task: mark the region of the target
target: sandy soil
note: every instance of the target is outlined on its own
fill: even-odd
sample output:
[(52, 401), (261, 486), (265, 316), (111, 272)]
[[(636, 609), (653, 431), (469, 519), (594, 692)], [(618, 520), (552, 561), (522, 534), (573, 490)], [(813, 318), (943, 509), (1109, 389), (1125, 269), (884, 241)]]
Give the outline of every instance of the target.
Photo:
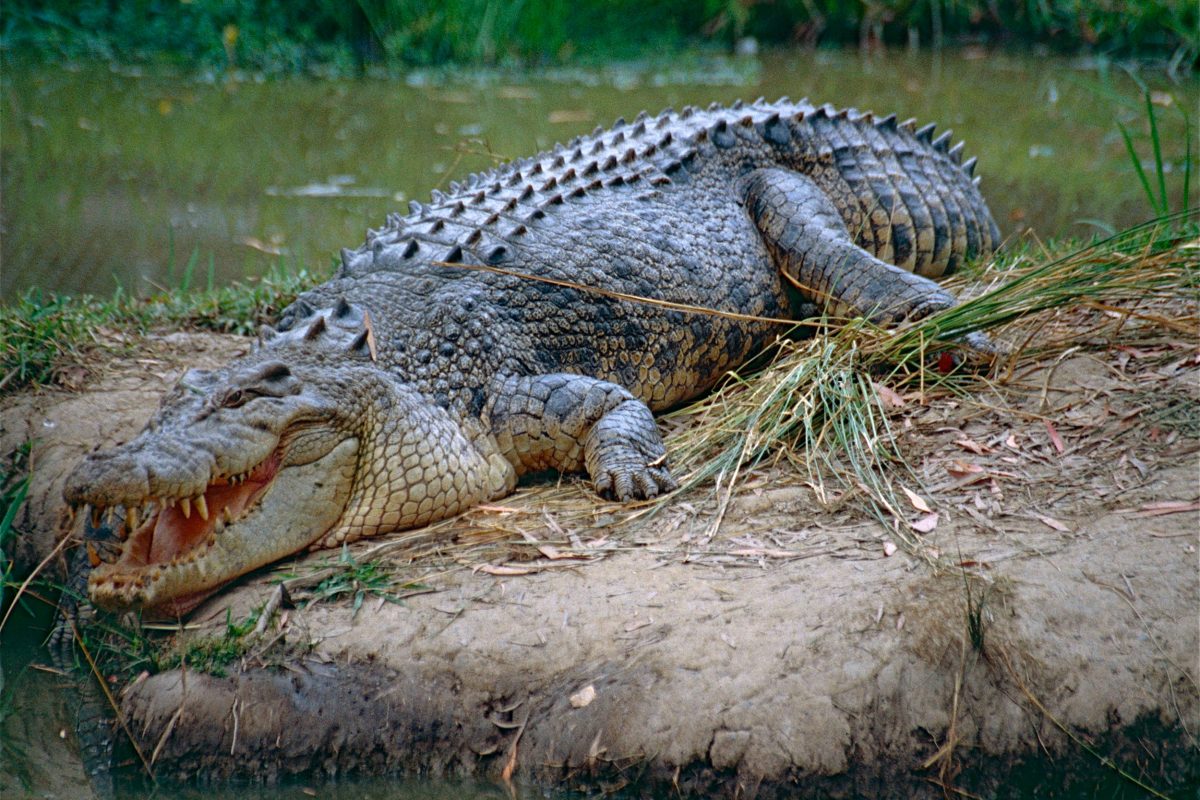
[[(177, 671), (141, 678), (120, 694), (130, 726), (163, 775), (272, 779), (296, 772), (336, 775), (350, 771), (464, 774), (644, 794), (746, 797), (815, 796), (939, 796), (951, 790), (998, 797), (1145, 793), (1109, 765), (1163, 792), (1190, 792), (1200, 781), (1198, 664), (1200, 597), (1200, 355), (1194, 343), (1159, 338), (1154, 345), (1070, 350), (1043, 364), (1024, 364), (1005, 386), (969, 400), (907, 398), (895, 414), (904, 452), (924, 485), (911, 487), (939, 516), (922, 541), (941, 566), (892, 547), (894, 536), (851, 503), (823, 509), (802, 476), (782, 467), (749, 472), (715, 533), (715, 498), (701, 494), (681, 499), (650, 520), (613, 527), (611, 505), (564, 525), (535, 489), (429, 532), (362, 544), (353, 553), (384, 558), (414, 592), (399, 605), (368, 595), (357, 612), (347, 599), (284, 609), (227, 678)], [(63, 477), (81, 453), (134, 434), (183, 364), (204, 366), (246, 345), (235, 338), (181, 334), (146, 343), (141, 358), (97, 365), (80, 392), (43, 391), (0, 400), (0, 447), (35, 438), (34, 483), (22, 520), (22, 560), (30, 565), (53, 548), (63, 515), (59, 493)], [(198, 609), (185, 636), (218, 635), (274, 593), (269, 571), (244, 581)], [(338, 555), (324, 551), (285, 565), (299, 576), (329, 565)], [(578, 501), (592, 502), (584, 484), (573, 483)]]

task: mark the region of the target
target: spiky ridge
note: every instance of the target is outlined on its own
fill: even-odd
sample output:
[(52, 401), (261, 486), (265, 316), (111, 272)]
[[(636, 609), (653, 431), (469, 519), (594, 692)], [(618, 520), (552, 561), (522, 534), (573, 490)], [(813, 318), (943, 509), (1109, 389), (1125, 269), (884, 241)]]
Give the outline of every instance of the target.
[[(940, 158), (943, 170), (957, 170), (971, 179), (977, 159), (962, 160), (963, 142), (951, 146), (951, 130), (933, 139), (934, 123), (918, 129), (913, 119), (898, 123), (895, 113), (884, 117), (850, 108), (838, 109), (828, 104), (816, 108), (805, 99), (794, 103), (785, 96), (772, 104), (760, 98), (751, 104), (710, 105), (706, 111), (690, 106), (678, 112), (669, 108), (653, 118), (643, 112), (630, 123), (619, 117), (609, 129), (600, 128), (546, 151), (449, 184), (449, 192), (434, 191), (428, 204), (411, 200), (409, 214), (390, 213), (383, 228), (368, 231), (365, 244), (356, 250), (343, 249), (339, 278), (373, 272), (385, 247), (403, 245), (402, 258), (457, 263), (501, 265), (511, 257), (513, 245), (557, 207), (603, 191), (662, 187), (672, 183), (673, 177), (711, 147), (728, 151), (747, 139), (781, 149), (825, 142), (829, 152), (818, 154), (836, 159), (866, 143), (877, 152), (923, 150)], [(914, 223), (937, 221), (915, 217)]]

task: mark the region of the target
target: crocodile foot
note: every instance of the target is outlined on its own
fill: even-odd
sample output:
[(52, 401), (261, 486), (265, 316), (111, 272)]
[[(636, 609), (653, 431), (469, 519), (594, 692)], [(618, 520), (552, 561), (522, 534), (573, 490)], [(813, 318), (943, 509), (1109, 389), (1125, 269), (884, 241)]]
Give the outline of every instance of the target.
[(643, 403), (630, 399), (609, 412), (592, 427), (585, 444), (585, 462), (597, 492), (603, 496), (623, 502), (652, 498), (677, 488), (677, 484), (670, 474), (666, 461), (666, 450), (650, 412)]

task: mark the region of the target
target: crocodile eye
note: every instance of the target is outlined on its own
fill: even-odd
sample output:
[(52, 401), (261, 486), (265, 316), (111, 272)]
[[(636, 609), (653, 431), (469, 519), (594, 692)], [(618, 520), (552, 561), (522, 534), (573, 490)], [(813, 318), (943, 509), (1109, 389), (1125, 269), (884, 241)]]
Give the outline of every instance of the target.
[(221, 406), (225, 408), (237, 408), (243, 405), (249, 399), (245, 393), (239, 389), (233, 389), (225, 394), (221, 401)]

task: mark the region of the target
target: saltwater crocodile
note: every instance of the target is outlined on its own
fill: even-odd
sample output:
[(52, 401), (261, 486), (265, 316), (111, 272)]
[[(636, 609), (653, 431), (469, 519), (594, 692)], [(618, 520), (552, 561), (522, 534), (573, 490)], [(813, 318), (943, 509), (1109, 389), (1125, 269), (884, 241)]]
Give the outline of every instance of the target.
[(779, 321), (814, 303), (831, 316), (863, 315), (888, 325), (953, 305), (955, 299), (931, 280), (993, 250), (999, 234), (958, 146), (909, 121), (785, 100), (641, 116), (466, 180), (388, 220), (356, 250), (344, 250), (336, 277), (297, 298), (251, 353), (218, 370), (186, 372), (142, 433), (126, 444), (88, 457), (71, 475), (64, 490), (68, 502), (112, 514), (125, 539), (118, 557), (92, 571), (89, 594), (99, 606), (181, 614), (229, 580), (289, 554), (428, 523), (511, 491), (520, 475), (538, 470), (587, 471), (599, 493), (624, 501), (651, 497), (674, 487), (653, 413), (703, 392), (786, 329)]

